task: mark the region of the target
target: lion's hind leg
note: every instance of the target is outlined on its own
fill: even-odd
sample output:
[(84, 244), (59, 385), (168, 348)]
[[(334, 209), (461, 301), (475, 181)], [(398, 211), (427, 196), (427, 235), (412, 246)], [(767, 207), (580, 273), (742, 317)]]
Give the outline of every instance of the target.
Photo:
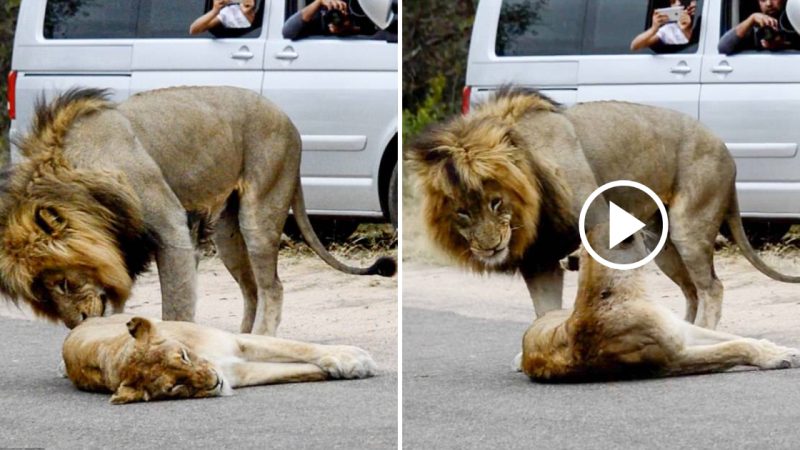
[(323, 345), (257, 335), (241, 334), (236, 337), (242, 357), (248, 361), (294, 363), (310, 363), (324, 370), (330, 378), (364, 378), (372, 376), (377, 372), (377, 366), (370, 355), (364, 350), (358, 347), (342, 345)]
[(232, 198), (216, 224), (213, 238), (218, 254), (229, 272), (239, 284), (243, 296), (244, 306), (244, 313), (240, 328), (241, 333), (248, 333), (252, 331), (257, 309), (258, 299), (257, 286), (242, 234), (239, 229), (238, 214), (238, 198)]
[(763, 369), (781, 369), (800, 366), (800, 350), (777, 345), (769, 341), (741, 337), (734, 335), (701, 328), (687, 323), (684, 328), (686, 339), (686, 345), (674, 359), (674, 363), (670, 369), (670, 374), (692, 374), (724, 371), (738, 365), (754, 366)]
[(320, 381), (328, 379), (328, 373), (316, 365), (307, 363), (282, 363), (260, 362), (237, 362), (230, 366), (226, 374), (229, 381), (236, 387), (286, 383)]

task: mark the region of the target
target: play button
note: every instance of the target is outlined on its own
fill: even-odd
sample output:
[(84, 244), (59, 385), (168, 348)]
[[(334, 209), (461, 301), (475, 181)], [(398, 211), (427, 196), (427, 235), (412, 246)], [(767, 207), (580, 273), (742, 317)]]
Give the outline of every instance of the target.
[(645, 227), (645, 224), (632, 215), (628, 213), (613, 202), (610, 202), (609, 213), (610, 222), (609, 233), (609, 243), (610, 248), (614, 248), (618, 244), (641, 229)]
[[(583, 246), (594, 259), (608, 267), (621, 270), (627, 270), (637, 268), (653, 260), (665, 245), (668, 234), (668, 220), (666, 208), (656, 193), (642, 183), (626, 180), (619, 180), (605, 184), (592, 192), (585, 202), (581, 210), (579, 220), (579, 231)], [(649, 236), (661, 236), (651, 252), (639, 261), (621, 263), (607, 260), (598, 254), (587, 239), (587, 228), (596, 225), (602, 221), (608, 221), (608, 248), (612, 249), (640, 230), (645, 229), (649, 232)]]

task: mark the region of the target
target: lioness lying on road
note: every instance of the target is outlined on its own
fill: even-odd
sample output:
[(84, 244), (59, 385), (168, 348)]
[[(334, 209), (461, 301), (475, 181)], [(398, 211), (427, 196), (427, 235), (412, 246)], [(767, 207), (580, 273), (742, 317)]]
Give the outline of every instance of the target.
[(69, 333), (63, 345), (63, 356), (67, 375), (79, 390), (113, 392), (110, 402), (115, 404), (173, 398), (197, 398), (231, 394), (231, 388), (267, 384), (325, 380), (331, 378), (364, 378), (374, 375), (376, 366), (369, 354), (360, 348), (349, 346), (320, 345), (250, 334), (234, 334), (188, 322), (160, 321), (122, 314), (113, 316), (88, 319)]
[[(756, 366), (761, 369), (776, 369), (800, 366), (800, 350), (779, 346), (769, 341), (746, 338), (702, 328), (684, 321), (662, 306), (647, 300), (642, 286), (640, 269), (623, 271), (608, 268), (595, 261), (583, 248), (581, 255), (577, 298), (573, 310), (558, 310), (550, 312), (535, 321), (524, 335), (521, 369), (535, 381), (584, 381), (693, 374), (723, 371), (738, 365)], [(595, 245), (608, 231), (607, 226), (598, 226), (588, 235), (593, 248), (608, 261), (628, 263), (641, 259), (646, 253), (641, 235), (637, 235), (609, 250), (606, 245)]]

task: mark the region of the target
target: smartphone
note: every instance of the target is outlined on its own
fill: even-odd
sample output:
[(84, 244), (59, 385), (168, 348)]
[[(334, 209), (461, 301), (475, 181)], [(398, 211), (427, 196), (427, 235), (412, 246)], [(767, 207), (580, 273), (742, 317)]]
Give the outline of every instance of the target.
[(655, 12), (659, 13), (666, 14), (669, 22), (676, 22), (679, 20), (680, 16), (684, 10), (684, 6), (678, 6), (674, 7), (656, 9)]

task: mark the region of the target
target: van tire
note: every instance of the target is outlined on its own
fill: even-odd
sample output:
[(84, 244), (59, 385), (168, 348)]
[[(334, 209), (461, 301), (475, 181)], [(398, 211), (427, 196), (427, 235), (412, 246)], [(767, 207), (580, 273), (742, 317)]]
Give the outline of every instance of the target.
[(391, 224), (396, 232), (398, 228), (398, 168), (396, 162), (389, 182), (389, 186), (387, 194), (387, 201), (389, 217)]

